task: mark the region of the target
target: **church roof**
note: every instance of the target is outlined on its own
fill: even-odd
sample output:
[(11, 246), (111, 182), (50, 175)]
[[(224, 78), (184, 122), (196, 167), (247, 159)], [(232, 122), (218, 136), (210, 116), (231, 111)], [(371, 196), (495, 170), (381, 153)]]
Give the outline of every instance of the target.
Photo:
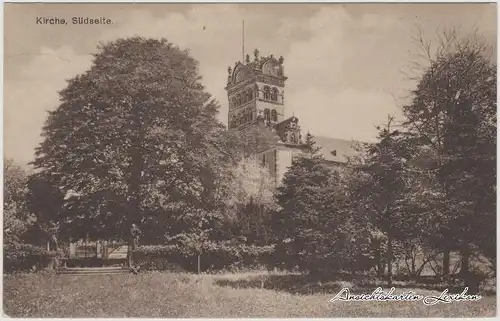
[(327, 161), (338, 162), (343, 163), (347, 161), (347, 157), (357, 156), (358, 152), (354, 149), (353, 145), (356, 141), (320, 136), (313, 136), (316, 143), (316, 146), (321, 147), (320, 152)]

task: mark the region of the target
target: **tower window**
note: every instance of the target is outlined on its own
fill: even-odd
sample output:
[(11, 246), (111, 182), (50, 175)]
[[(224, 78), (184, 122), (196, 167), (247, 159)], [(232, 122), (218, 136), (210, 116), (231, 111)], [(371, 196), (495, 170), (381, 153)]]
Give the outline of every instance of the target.
[(239, 93), (236, 97), (236, 102), (237, 102), (236, 106), (240, 106), (242, 102), (241, 101), (241, 96)]
[(273, 109), (271, 112), (271, 120), (275, 122), (277, 121), (277, 111)]
[(250, 121), (250, 117), (248, 111), (249, 110), (245, 111), (244, 118), (245, 121), (244, 122), (246, 123)]
[(253, 100), (253, 93), (252, 89), (248, 88), (247, 91), (247, 101), (249, 101)]
[(270, 121), (270, 110), (266, 108), (264, 111), (264, 117), (265, 121)]
[(271, 96), (271, 100), (273, 101), (277, 101), (278, 99), (278, 92), (277, 88), (273, 87), (272, 89)]
[(268, 86), (266, 86), (263, 91), (264, 93), (264, 99), (266, 100), (270, 100), (271, 96), (270, 98), (271, 94), (270, 89)]
[(233, 114), (232, 118), (231, 119), (231, 125), (230, 127), (232, 128), (237, 127), (237, 120), (236, 115)]
[(332, 150), (331, 153), (333, 156), (337, 156), (337, 151), (336, 150)]

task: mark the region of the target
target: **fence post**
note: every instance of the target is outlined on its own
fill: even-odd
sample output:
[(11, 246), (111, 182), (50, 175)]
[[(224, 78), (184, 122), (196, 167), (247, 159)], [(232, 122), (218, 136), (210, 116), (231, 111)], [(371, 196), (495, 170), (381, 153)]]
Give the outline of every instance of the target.
[(132, 268), (133, 267), (132, 256), (132, 248), (129, 244), (128, 246), (128, 262), (129, 268)]

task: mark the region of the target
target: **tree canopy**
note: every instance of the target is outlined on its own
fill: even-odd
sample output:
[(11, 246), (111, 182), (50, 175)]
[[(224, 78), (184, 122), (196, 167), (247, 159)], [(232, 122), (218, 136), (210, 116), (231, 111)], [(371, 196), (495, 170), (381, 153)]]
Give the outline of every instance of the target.
[[(141, 223), (143, 231), (150, 229), (152, 233), (145, 233), (153, 238), (163, 236), (154, 234), (156, 227), (175, 222), (175, 218), (186, 206), (200, 209), (211, 210), (217, 207), (218, 191), (217, 182), (220, 177), (218, 167), (227, 160), (220, 137), (224, 127), (215, 117), (219, 106), (204, 89), (198, 71), (198, 64), (187, 51), (181, 50), (164, 39), (158, 40), (134, 37), (101, 44), (90, 69), (68, 81), (67, 87), (60, 91), (60, 105), (50, 115), (43, 129), (44, 139), (37, 151), (34, 165), (38, 172), (37, 176), (62, 196), (64, 210), (59, 211), (58, 223), (75, 238), (108, 236), (125, 237), (132, 223)], [(31, 193), (44, 193), (38, 189), (32, 189)], [(33, 210), (44, 211), (44, 207)]]

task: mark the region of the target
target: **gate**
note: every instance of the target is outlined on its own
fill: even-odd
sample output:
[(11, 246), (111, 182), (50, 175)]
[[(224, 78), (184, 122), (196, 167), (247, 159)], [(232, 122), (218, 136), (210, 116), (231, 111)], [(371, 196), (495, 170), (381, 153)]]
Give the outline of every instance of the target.
[(101, 266), (126, 265), (128, 260), (128, 244), (123, 241), (109, 241), (103, 240), (93, 241), (79, 240), (79, 241), (71, 243), (69, 245), (68, 265), (77, 266)]

